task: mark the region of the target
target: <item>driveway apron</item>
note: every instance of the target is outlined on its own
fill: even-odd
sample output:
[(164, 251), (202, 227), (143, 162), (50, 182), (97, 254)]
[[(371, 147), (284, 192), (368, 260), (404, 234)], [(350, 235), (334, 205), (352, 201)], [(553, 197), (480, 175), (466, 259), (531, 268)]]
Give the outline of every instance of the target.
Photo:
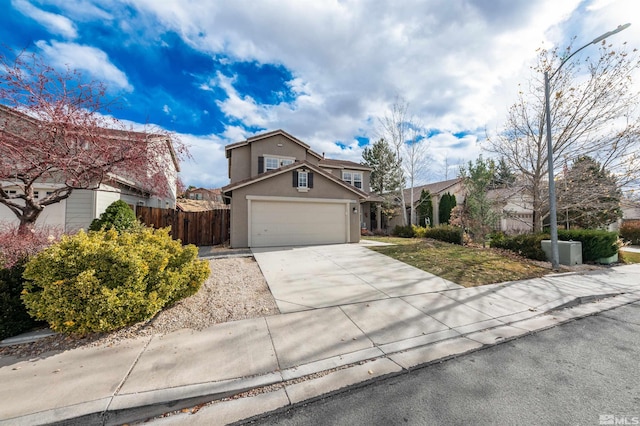
[(297, 247), (253, 248), (252, 252), (262, 271), (279, 308), (281, 313), (297, 312), (306, 310), (429, 293), (462, 288), (456, 284), (368, 249), (358, 244), (329, 245)]

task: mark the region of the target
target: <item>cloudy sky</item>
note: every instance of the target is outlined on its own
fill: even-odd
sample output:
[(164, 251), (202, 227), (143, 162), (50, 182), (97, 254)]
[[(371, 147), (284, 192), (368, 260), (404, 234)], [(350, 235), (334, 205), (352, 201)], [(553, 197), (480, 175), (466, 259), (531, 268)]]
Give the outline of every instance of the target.
[[(517, 92), (517, 83), (526, 81), (538, 47), (567, 46), (575, 36), (579, 46), (628, 21), (634, 25), (610, 40), (614, 44), (626, 42), (640, 48), (640, 24), (632, 21), (638, 0), (236, 0), (232, 1), (186, 0), (0, 0), (0, 39), (7, 47), (39, 53), (56, 67), (68, 66), (107, 84), (110, 96), (119, 100), (120, 108), (111, 112), (118, 118), (136, 123), (151, 123), (176, 133), (190, 148), (193, 159), (182, 164), (182, 178), (186, 185), (219, 187), (228, 183), (224, 146), (264, 131), (283, 129), (309, 144), (316, 151), (333, 158), (360, 161), (363, 147), (379, 138), (379, 121), (399, 96), (408, 102), (410, 112), (424, 126), (431, 152), (429, 181), (455, 177), (458, 164), (478, 157), (486, 133), (498, 130)], [(451, 166), (445, 175), (445, 163)]]

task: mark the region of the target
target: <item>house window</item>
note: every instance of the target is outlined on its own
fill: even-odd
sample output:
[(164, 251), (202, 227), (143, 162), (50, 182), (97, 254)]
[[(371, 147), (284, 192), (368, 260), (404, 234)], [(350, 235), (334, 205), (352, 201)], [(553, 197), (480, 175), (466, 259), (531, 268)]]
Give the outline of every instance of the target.
[(293, 173), (293, 187), (297, 188), (301, 192), (305, 192), (312, 188), (313, 188), (313, 172), (307, 171), (306, 170), (302, 171), (298, 171), (294, 170)]
[(34, 191), (34, 195), (33, 198), (35, 199), (39, 199), (39, 191)]
[(308, 173), (306, 172), (299, 172), (298, 175), (298, 188), (308, 188)]
[(362, 189), (362, 174), (360, 173), (353, 173), (353, 185), (357, 188)]
[(358, 172), (349, 172), (343, 171), (342, 176), (343, 181), (348, 183), (358, 188), (362, 189), (362, 182), (363, 178), (362, 173)]
[(265, 171), (276, 169), (279, 167), (279, 161), (277, 158), (265, 157)]
[(295, 159), (290, 158), (286, 158), (270, 157), (264, 156), (264, 171), (267, 171), (277, 169), (277, 168), (292, 164), (294, 163)]

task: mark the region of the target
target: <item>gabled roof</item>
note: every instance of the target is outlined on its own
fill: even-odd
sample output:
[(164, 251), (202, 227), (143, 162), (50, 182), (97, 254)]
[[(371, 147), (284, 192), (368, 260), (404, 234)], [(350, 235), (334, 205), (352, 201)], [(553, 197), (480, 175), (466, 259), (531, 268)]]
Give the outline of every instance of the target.
[(176, 209), (180, 210), (184, 212), (193, 212), (206, 211), (218, 209), (229, 209), (229, 206), (223, 203), (209, 200), (176, 199)]
[(345, 160), (323, 159), (319, 161), (319, 165), (322, 167), (338, 169), (345, 169), (364, 170), (369, 171), (373, 169), (365, 165)]
[(232, 191), (282, 174), (300, 168), (307, 168), (330, 180), (355, 194), (359, 197), (363, 199), (369, 198), (369, 194), (345, 182), (306, 161), (299, 162), (297, 161), (289, 165), (265, 172), (251, 178), (245, 179), (222, 187), (222, 192), (227, 193)]
[(310, 146), (286, 132), (280, 129), (273, 131), (264, 133), (252, 136), (244, 141), (233, 143), (229, 145), (225, 146), (226, 157), (229, 158), (231, 150), (240, 147), (248, 145), (254, 142), (262, 140), (273, 136), (280, 135), (288, 139), (304, 148), (308, 153), (314, 156), (319, 159), (322, 159), (322, 156), (310, 149)]
[[(454, 179), (438, 182), (428, 184), (416, 187), (413, 188), (413, 196), (414, 201), (419, 199), (421, 194), (422, 190), (427, 190), (433, 195), (442, 193), (454, 186), (462, 181), (461, 177)], [(411, 193), (411, 189), (404, 189), (405, 198), (405, 202), (410, 202)]]

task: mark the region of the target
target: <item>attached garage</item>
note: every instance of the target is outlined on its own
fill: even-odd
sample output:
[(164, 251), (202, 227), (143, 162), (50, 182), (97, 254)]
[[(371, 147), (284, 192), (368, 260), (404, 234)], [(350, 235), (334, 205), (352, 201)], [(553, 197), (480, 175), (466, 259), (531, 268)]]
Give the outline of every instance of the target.
[(249, 247), (266, 247), (342, 243), (349, 243), (350, 227), (350, 200), (340, 199), (319, 199), (276, 197), (247, 197)]

